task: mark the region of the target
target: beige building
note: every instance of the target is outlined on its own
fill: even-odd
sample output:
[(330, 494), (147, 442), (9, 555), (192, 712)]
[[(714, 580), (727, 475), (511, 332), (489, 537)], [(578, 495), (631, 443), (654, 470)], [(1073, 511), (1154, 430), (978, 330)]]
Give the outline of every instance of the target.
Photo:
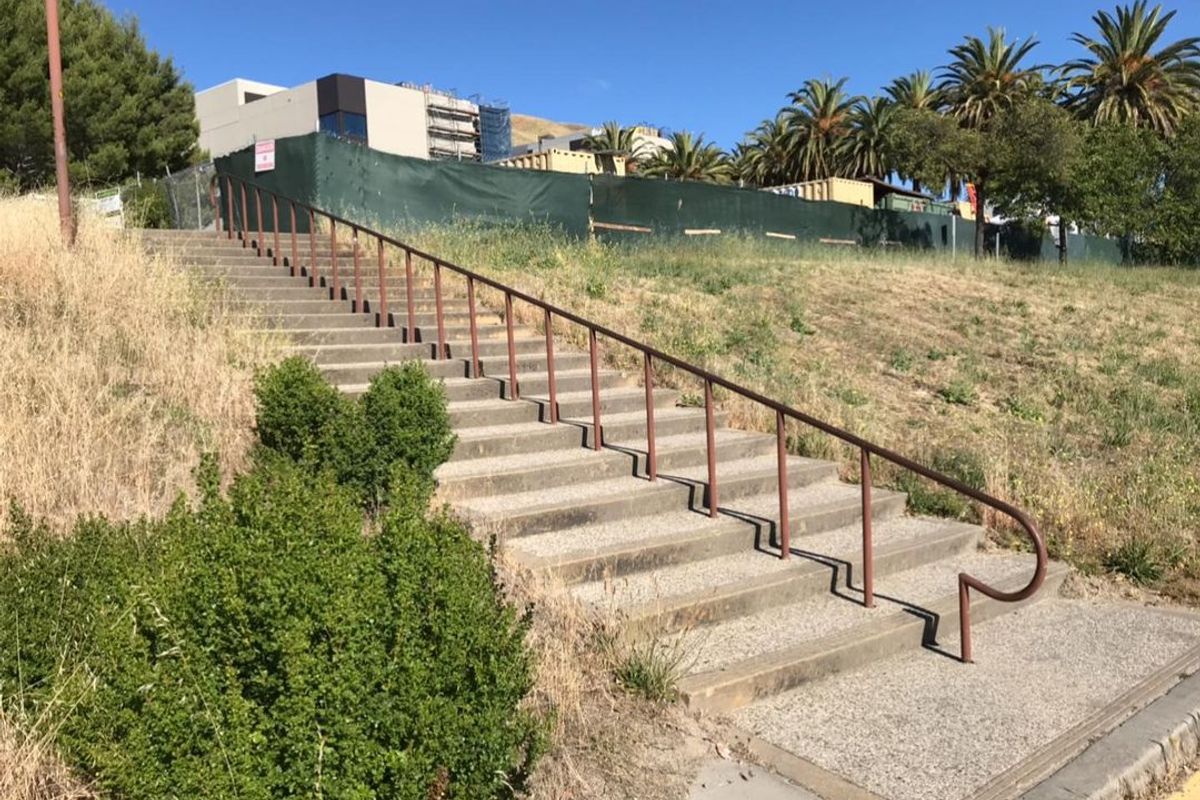
[(573, 151), (558, 149), (550, 149), (511, 157), (494, 163), (495, 165), (522, 169), (563, 172), (578, 174), (598, 174), (603, 173), (626, 176), (626, 160), (623, 156), (597, 154), (585, 151)]
[[(485, 151), (507, 156), (511, 148), (507, 109), (487, 107), (428, 87), (392, 84), (336, 73), (291, 89), (238, 78), (195, 94), (196, 112), (200, 127), (199, 144), (215, 158), (243, 148), (259, 140), (295, 136), (320, 131), (369, 146), (380, 151), (419, 158), (452, 158), (478, 161)], [(481, 125), (481, 113), (491, 124)]]

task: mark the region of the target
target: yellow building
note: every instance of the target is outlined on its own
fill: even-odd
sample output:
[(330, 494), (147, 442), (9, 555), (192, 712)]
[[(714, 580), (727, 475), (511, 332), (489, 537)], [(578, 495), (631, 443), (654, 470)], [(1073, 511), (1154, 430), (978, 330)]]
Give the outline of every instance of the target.
[(542, 171), (554, 171), (577, 174), (598, 174), (605, 173), (626, 176), (626, 159), (622, 156), (597, 154), (585, 151), (571, 151), (559, 149), (551, 149), (543, 151), (515, 156), (494, 163), (492, 165)]
[(871, 183), (843, 178), (828, 178), (826, 179), (773, 187), (766, 187), (764, 191), (816, 201), (830, 201), (870, 207), (875, 206), (874, 189)]

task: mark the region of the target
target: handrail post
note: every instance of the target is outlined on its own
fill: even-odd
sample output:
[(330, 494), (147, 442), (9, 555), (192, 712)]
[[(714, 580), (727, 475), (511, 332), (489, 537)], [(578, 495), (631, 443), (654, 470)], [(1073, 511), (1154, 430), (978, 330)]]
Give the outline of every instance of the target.
[(352, 230), (353, 266), (353, 275), (355, 295), (353, 309), (355, 313), (364, 313), (362, 290), (361, 259), (360, 255), (359, 234), (359, 228), (355, 225)]
[(547, 307), (544, 311), (544, 318), (548, 381), (548, 393), (550, 420), (550, 424), (558, 424), (558, 413), (556, 383), (554, 356), (552, 317), (550, 311)]
[(376, 327), (389, 327), (388, 311), (385, 245), (382, 236), (377, 236), (377, 251), (379, 282), (379, 310), (376, 323)]
[(277, 195), (272, 190), (271, 194), (273, 223), (273, 238), (272, 263), (277, 266), (281, 264), (280, 253), (279, 226), (278, 201)]
[(261, 258), (265, 252), (264, 242), (265, 238), (264, 230), (265, 232), (262, 206), (261, 189), (255, 186), (257, 232), (258, 234), (256, 242), (256, 254)]
[(965, 580), (965, 575), (959, 574), (959, 611), (961, 662), (966, 663), (973, 663), (971, 633), (969, 588)]
[(862, 560), (864, 603), (865, 607), (874, 608), (874, 578), (872, 502), (871, 497), (872, 487), (870, 454), (865, 447), (860, 450), (861, 472), (862, 520)]
[(516, 359), (514, 335), (513, 309), (511, 292), (505, 292), (505, 318), (507, 342), (507, 348), (509, 379), (509, 400), (519, 400), (519, 388), (516, 370)]
[(471, 346), (471, 361), (470, 378), (480, 378), (480, 366), (478, 350), (478, 342), (475, 297), (474, 278), (468, 275), (467, 282), (467, 288), (469, 315), (469, 322)]
[(413, 276), (412, 253), (411, 249), (405, 248), (405, 257), (406, 293), (407, 333), (407, 342), (411, 344), (415, 341), (415, 321), (414, 298)]
[(603, 435), (601, 419), (600, 390), (598, 372), (598, 351), (597, 336), (595, 328), (589, 328), (589, 345), (590, 367), (591, 388), (593, 419), (593, 449), (599, 451), (603, 443)]
[(295, 202), (289, 199), (289, 219), (291, 246), (290, 267), (292, 276), (295, 277), (299, 274), (297, 244), (297, 237), (296, 233), (297, 221), (295, 206)]
[(317, 263), (316, 246), (315, 238), (316, 236), (316, 221), (315, 212), (310, 208), (308, 214), (309, 221), (310, 261), (309, 270), (310, 268), (309, 280), (310, 286), (315, 287), (319, 286), (319, 271)]
[(333, 300), (338, 301), (342, 300), (340, 291), (337, 252), (336, 221), (330, 216), (330, 236), (331, 258), (331, 271), (332, 281), (331, 296)]
[(243, 248), (248, 247), (250, 229), (248, 217), (249, 210), (246, 186), (245, 182), (239, 180), (242, 210), (239, 228)]
[(448, 358), (448, 349), (446, 339), (444, 319), (444, 307), (442, 291), (441, 262), (433, 261), (435, 297), (435, 308), (437, 332), (437, 351), (436, 360), (443, 360)]
[(656, 481), (657, 477), (656, 448), (655, 419), (655, 410), (653, 392), (653, 381), (652, 358), (647, 350), (644, 354), (644, 377), (647, 431), (647, 474), (650, 481)]
[(790, 559), (790, 528), (788, 490), (788, 472), (786, 438), (786, 419), (782, 411), (776, 410), (776, 419), (779, 513), (779, 524), (781, 559), (786, 560)]
[(227, 220), (226, 229), (227, 239), (232, 240), (234, 231), (234, 195), (232, 179), (226, 176), (227, 196)]
[(718, 494), (715, 431), (715, 421), (712, 380), (706, 378), (704, 399), (705, 405), (707, 462), (709, 495), (708, 502), (710, 517), (716, 517), (718, 512), (719, 500)]

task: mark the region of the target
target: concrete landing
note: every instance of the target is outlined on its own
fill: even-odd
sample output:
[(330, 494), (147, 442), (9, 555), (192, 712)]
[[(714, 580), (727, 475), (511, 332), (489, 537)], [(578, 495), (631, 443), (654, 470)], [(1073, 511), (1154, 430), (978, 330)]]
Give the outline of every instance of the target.
[[(866, 668), (833, 676), (747, 706), (732, 715), (735, 724), (770, 744), (796, 755), (877, 795), (892, 800), (1016, 797), (1039, 782), (1155, 697), (1130, 691), (1150, 680), (1160, 695), (1181, 677), (1183, 661), (1192, 661), (1200, 636), (1200, 616), (1126, 603), (1051, 599), (975, 627), (975, 665), (966, 665), (927, 649), (885, 659)], [(957, 653), (956, 632), (942, 630), (937, 643), (947, 652)]]
[(822, 800), (819, 796), (786, 781), (756, 765), (733, 761), (714, 760), (705, 764), (694, 782), (689, 793), (688, 800)]

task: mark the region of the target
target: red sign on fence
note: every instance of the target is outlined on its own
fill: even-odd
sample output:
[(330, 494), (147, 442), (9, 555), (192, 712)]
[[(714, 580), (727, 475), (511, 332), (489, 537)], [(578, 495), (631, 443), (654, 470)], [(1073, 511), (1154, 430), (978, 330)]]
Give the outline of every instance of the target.
[(275, 170), (275, 139), (256, 141), (255, 146), (255, 173)]

